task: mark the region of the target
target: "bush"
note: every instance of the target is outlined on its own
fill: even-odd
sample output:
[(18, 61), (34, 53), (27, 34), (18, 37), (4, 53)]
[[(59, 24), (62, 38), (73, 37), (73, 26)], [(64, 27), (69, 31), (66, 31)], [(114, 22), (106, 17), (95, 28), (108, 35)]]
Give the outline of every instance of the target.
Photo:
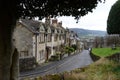
[(56, 74), (54, 75), (48, 75), (43, 77), (43, 80), (44, 80), (44, 78), (47, 80), (61, 80), (61, 76)]
[(38, 77), (34, 80), (42, 80), (42, 77)]
[(72, 45), (72, 48), (75, 50), (77, 50), (77, 45)]
[(51, 56), (52, 57), (48, 60), (51, 61), (55, 61), (59, 60), (59, 55), (55, 55)]

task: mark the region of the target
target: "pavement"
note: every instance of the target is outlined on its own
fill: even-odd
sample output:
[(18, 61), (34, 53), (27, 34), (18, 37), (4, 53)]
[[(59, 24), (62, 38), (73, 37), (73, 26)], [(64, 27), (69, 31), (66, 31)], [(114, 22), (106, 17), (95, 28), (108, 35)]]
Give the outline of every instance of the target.
[(80, 53), (78, 53), (71, 56), (65, 58), (59, 61), (57, 61), (45, 63), (33, 70), (25, 72), (20, 73), (20, 78), (29, 77), (43, 76), (46, 75), (51, 74), (62, 73), (62, 72), (74, 70), (74, 69), (79, 68), (85, 67), (91, 64), (92, 62), (93, 64), (92, 58), (91, 60), (90, 54), (88, 50), (84, 50)]

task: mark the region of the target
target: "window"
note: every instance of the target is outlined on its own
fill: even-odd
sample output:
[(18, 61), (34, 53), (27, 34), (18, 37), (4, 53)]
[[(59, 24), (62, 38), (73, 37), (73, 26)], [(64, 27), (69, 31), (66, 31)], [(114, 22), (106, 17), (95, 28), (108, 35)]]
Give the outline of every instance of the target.
[(29, 51), (20, 51), (20, 56), (21, 58), (28, 57), (30, 56), (28, 52)]
[(63, 36), (62, 34), (61, 39), (64, 40), (65, 38), (64, 34)]
[(40, 32), (45, 32), (44, 26), (43, 25), (39, 25), (42, 26), (40, 28)]
[(52, 38), (51, 34), (48, 34), (47, 36), (47, 40), (49, 43), (52, 39)]
[(58, 41), (57, 40), (58, 35), (56, 33), (54, 36), (54, 41)]
[(44, 50), (42, 50), (39, 52), (40, 58), (40, 60), (43, 60), (44, 58)]
[(61, 40), (62, 35), (59, 35), (59, 40)]
[(44, 33), (41, 33), (39, 37), (39, 43), (43, 43), (45, 41), (45, 37)]
[(67, 42), (69, 42), (69, 38), (67, 38)]

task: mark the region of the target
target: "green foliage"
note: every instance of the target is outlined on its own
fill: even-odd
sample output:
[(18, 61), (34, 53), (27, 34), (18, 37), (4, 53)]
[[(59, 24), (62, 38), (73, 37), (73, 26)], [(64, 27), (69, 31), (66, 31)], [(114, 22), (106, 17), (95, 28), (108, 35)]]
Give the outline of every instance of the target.
[(115, 73), (115, 74), (118, 79), (120, 79), (120, 75), (119, 77), (120, 73), (120, 65), (116, 66), (111, 70)]
[(51, 75), (45, 76), (47, 79), (48, 80), (61, 80), (61, 76), (56, 74), (55, 75)]
[(68, 54), (74, 52), (75, 49), (71, 47), (67, 46), (64, 48), (66, 54), (67, 52)]
[(69, 50), (68, 52), (69, 48), (70, 47), (66, 46), (64, 48), (65, 53), (69, 53)]
[(96, 55), (101, 57), (105, 57), (109, 56), (113, 54), (115, 54), (119, 52), (120, 52), (120, 48), (115, 48), (117, 49), (113, 50), (110, 48), (93, 48), (92, 51), (92, 53)]
[(63, 16), (74, 16), (77, 20), (80, 17), (85, 15), (89, 13), (87, 12), (92, 12), (95, 7), (96, 7), (99, 2), (102, 2), (106, 0), (86, 0), (88, 1), (82, 0), (74, 0), (76, 1), (72, 0), (14, 0), (10, 1), (6, 0), (0, 0), (0, 5), (1, 5), (0, 9), (2, 10), (2, 14), (0, 15), (3, 15), (8, 12), (8, 13), (11, 18), (13, 18), (17, 19), (21, 17), (23, 18), (27, 17), (31, 19), (31, 18), (35, 17), (39, 17), (41, 19), (50, 15), (52, 16), (50, 17)]
[(50, 59), (48, 60), (51, 61), (55, 61), (59, 60), (59, 55), (52, 55)]
[(75, 50), (77, 50), (77, 45), (72, 45), (72, 48)]
[(69, 50), (70, 52), (74, 52), (74, 48), (70, 47)]
[(107, 32), (110, 34), (120, 34), (120, 0), (118, 0), (111, 8), (111, 10), (110, 10), (107, 22)]
[(18, 14), (18, 16), (23, 17), (27, 17), (25, 16), (32, 18), (30, 17), (34, 17), (38, 16), (40, 19), (50, 15), (52, 15), (52, 17), (59, 16), (74, 16), (77, 20), (80, 17), (85, 15), (89, 13), (87, 12), (92, 12), (92, 10), (96, 7), (98, 3), (103, 1), (105, 0), (86, 0), (88, 1), (84, 0), (74, 0), (76, 1), (72, 0), (51, 0), (53, 1), (49, 0), (17, 0), (17, 5), (14, 7), (18, 8), (16, 9)]

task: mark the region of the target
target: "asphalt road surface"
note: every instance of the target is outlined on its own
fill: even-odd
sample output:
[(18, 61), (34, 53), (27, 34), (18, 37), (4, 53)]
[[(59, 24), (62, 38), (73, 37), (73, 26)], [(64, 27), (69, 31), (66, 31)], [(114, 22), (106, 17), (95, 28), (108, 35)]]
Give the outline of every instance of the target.
[(93, 63), (93, 62), (89, 54), (89, 51), (87, 50), (83, 50), (81, 53), (75, 54), (69, 57), (67, 57), (59, 61), (52, 62), (48, 63), (45, 65), (41, 65), (41, 66), (36, 68), (36, 69), (29, 71), (20, 73), (20, 79), (27, 77), (32, 77), (41, 76), (45, 75), (50, 74), (60, 73), (66, 71), (70, 71), (76, 68), (81, 68), (86, 66), (92, 63)]

